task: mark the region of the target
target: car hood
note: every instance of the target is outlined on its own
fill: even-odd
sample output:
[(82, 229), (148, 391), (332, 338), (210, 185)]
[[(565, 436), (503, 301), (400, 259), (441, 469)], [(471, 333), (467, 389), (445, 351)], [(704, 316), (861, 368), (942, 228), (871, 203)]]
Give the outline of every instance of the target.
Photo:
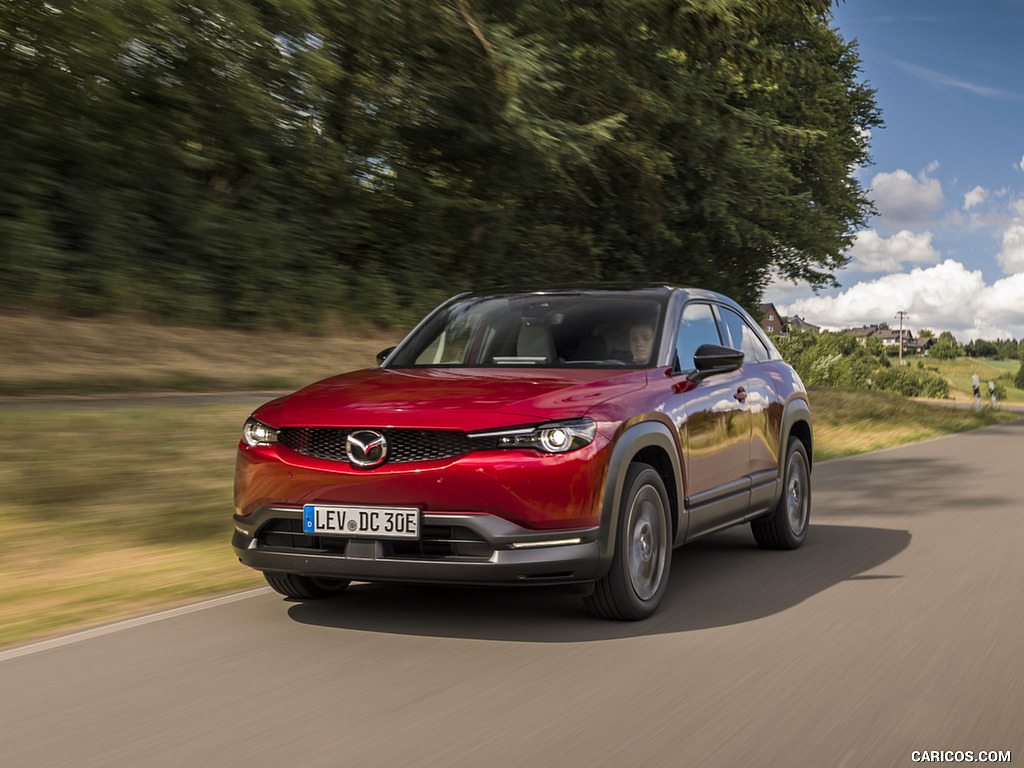
[(260, 407), (254, 416), (272, 426), (357, 427), (478, 430), (581, 416), (590, 408), (611, 398), (647, 386), (647, 370), (542, 369), (433, 369), (367, 369), (329, 378)]

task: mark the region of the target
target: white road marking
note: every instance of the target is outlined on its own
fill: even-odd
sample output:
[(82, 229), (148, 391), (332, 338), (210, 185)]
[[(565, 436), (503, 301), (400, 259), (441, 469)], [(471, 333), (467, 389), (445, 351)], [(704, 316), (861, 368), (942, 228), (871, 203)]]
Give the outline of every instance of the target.
[(87, 640), (108, 635), (141, 626), (239, 601), (270, 592), (270, 587), (259, 587), (248, 590), (206, 600), (83, 630), (65, 635), (10, 648), (0, 652), (0, 663), (13, 659), (74, 644)]

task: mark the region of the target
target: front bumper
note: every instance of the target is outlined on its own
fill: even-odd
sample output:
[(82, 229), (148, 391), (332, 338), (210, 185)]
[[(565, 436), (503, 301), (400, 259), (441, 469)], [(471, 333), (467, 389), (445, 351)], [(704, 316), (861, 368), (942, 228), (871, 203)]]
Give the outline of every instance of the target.
[(249, 516), (234, 516), (235, 530), (231, 543), (241, 563), (261, 571), (272, 571), (357, 580), (479, 585), (546, 583), (569, 583), (602, 578), (609, 564), (600, 560), (599, 528), (539, 531), (523, 528), (497, 516), (483, 513), (423, 512), (420, 538), (417, 542), (309, 535), (302, 532), (302, 507), (268, 505)]

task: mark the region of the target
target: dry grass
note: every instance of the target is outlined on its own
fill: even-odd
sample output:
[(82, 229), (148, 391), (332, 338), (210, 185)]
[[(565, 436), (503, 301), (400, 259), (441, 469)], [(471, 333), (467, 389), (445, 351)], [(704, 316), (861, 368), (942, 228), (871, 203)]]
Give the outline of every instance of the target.
[(320, 335), (159, 326), (123, 318), (74, 319), (0, 314), (0, 395), (87, 394), (118, 392), (267, 390), (290, 389), (333, 374), (373, 365), (378, 351), (399, 341), (403, 332), (384, 333), (374, 330), (336, 327)]
[(985, 408), (977, 411), (952, 405), (936, 405), (913, 401), (890, 393), (813, 388), (809, 395), (814, 422), (815, 460), (823, 460), (861, 453), (969, 430), (1019, 418), (1019, 414)]
[(86, 410), (65, 406), (37, 406), (4, 409), (5, 439), (0, 444), (0, 575), (5, 587), (0, 594), (0, 644), (14, 642), (63, 628), (115, 618), (187, 598), (259, 583), (258, 576), (239, 565), (230, 551), (233, 465), (240, 425), (248, 413), (247, 407), (112, 407)]
[[(240, 566), (232, 556), (226, 539), (173, 546), (139, 546), (123, 543), (115, 535), (110, 542), (113, 549), (78, 550), (59, 546), (50, 553), (22, 551), (18, 557), (5, 558), (0, 568), (4, 581), (3, 595), (0, 599), (0, 646), (142, 613), (151, 610), (168, 607), (196, 598), (221, 592), (264, 584), (259, 574)], [(42, 541), (53, 541), (47, 534), (35, 531)]]

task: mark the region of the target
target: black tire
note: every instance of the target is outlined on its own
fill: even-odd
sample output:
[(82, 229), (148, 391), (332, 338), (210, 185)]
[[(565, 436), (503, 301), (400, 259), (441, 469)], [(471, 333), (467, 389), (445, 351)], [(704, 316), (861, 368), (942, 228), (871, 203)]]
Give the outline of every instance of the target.
[(652, 466), (634, 461), (627, 468), (611, 566), (607, 575), (595, 583), (593, 592), (583, 599), (587, 608), (598, 617), (613, 620), (641, 620), (653, 614), (662, 600), (667, 587), (672, 555), (672, 528), (668, 496), (662, 479)]
[(347, 588), (350, 582), (346, 579), (337, 579), (314, 577), (297, 574), (273, 572), (264, 572), (263, 574), (268, 584), (277, 592), (287, 597), (299, 599), (319, 599), (328, 598), (339, 594)]
[(808, 530), (811, 507), (810, 467), (805, 446), (799, 438), (790, 437), (785, 459), (782, 494), (776, 508), (768, 515), (751, 521), (751, 529), (756, 542), (763, 549), (783, 550), (797, 548), (804, 542)]

